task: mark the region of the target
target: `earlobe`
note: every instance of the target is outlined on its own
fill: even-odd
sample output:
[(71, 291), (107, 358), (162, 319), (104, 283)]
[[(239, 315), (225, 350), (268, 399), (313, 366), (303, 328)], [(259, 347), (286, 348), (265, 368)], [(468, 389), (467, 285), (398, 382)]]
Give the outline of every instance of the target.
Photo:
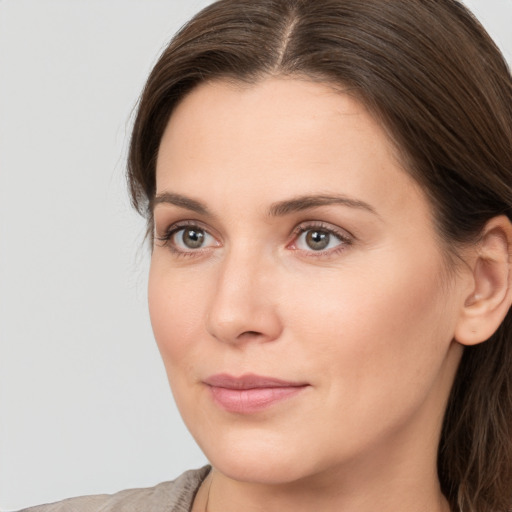
[(512, 224), (506, 216), (499, 216), (490, 220), (483, 229), (481, 238), (476, 249), (477, 253), (471, 266), (473, 282), (472, 290), (465, 298), (455, 332), (455, 340), (464, 345), (474, 345), (485, 341), (492, 336), (504, 319), (512, 303), (512, 269), (511, 265), (512, 253)]

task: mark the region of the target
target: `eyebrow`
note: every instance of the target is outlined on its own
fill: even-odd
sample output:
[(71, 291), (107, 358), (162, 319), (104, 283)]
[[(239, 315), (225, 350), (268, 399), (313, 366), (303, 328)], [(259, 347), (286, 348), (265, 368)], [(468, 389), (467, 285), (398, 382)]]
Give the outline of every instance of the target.
[[(334, 205), (340, 205), (365, 210), (377, 216), (378, 214), (375, 209), (366, 202), (356, 199), (341, 195), (305, 195), (286, 200), (277, 202), (272, 204), (268, 211), (268, 216), (275, 217), (285, 216), (294, 213), (323, 206)], [(213, 216), (205, 204), (199, 201), (180, 194), (166, 192), (158, 195), (150, 202), (151, 211), (159, 204), (171, 204), (194, 212), (206, 216)]]
[(166, 192), (156, 195), (150, 202), (150, 210), (153, 210), (157, 204), (171, 204), (194, 212), (203, 215), (211, 215), (207, 207), (201, 202), (179, 194)]
[(365, 210), (373, 214), (378, 215), (376, 211), (372, 206), (365, 202), (357, 199), (351, 198), (341, 195), (306, 195), (275, 203), (269, 208), (269, 216), (284, 216), (289, 214), (323, 206), (334, 205), (340, 205)]

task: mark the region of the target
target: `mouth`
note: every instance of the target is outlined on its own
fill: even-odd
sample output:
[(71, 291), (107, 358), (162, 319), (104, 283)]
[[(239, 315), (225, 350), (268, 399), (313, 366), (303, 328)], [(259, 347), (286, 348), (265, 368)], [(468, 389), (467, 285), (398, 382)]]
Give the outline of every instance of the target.
[(274, 378), (249, 374), (237, 377), (226, 374), (218, 374), (207, 378), (203, 381), (209, 388), (214, 402), (226, 411), (241, 414), (249, 414), (261, 411), (273, 405), (293, 397), (309, 387), (309, 383), (288, 381)]

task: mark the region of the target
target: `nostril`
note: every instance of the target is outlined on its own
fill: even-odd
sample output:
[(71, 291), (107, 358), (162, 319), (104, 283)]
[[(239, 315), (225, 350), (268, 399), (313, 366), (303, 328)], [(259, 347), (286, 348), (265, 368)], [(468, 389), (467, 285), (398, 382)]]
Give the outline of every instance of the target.
[(207, 309), (205, 317), (205, 330), (214, 338), (225, 343), (241, 343), (262, 342), (276, 340), (279, 336), (282, 328), (277, 309), (272, 304), (266, 303), (262, 304), (253, 298), (241, 301), (239, 297), (233, 297), (228, 294), (219, 293), (215, 296), (214, 303)]
[(261, 332), (253, 331), (244, 331), (246, 332), (241, 333), (239, 337), (249, 336), (253, 337), (255, 336), (259, 336), (263, 334)]

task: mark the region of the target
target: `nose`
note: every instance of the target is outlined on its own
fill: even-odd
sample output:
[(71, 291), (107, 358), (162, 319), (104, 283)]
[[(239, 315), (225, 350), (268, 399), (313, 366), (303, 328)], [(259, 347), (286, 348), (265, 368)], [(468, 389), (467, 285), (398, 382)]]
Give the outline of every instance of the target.
[(232, 344), (240, 344), (250, 341), (265, 342), (277, 340), (282, 332), (282, 325), (278, 310), (278, 306), (275, 302), (276, 292), (275, 273), (264, 257), (255, 255), (244, 255), (231, 252), (219, 265), (216, 285), (207, 314), (206, 323), (206, 328), (210, 335), (222, 342)]

